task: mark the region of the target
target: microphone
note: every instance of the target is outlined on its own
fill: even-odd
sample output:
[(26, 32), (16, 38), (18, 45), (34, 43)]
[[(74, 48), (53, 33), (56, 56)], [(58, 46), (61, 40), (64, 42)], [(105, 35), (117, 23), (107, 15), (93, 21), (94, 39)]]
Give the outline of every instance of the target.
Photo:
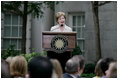
[(61, 27), (63, 27), (63, 24), (61, 24)]

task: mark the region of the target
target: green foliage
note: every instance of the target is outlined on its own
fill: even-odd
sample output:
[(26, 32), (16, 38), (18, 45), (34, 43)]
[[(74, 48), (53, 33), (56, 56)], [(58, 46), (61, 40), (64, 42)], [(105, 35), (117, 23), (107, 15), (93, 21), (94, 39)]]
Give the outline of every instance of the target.
[(28, 63), (33, 57), (40, 56), (47, 56), (47, 52), (45, 51), (41, 52), (43, 53), (35, 52), (33, 52), (29, 54), (21, 54), (21, 56), (24, 56)]
[(42, 56), (45, 56), (46, 58), (47, 54), (47, 51), (46, 50), (42, 52)]
[(44, 1), (44, 4), (48, 5), (47, 6), (47, 8), (49, 8), (54, 11), (55, 10), (55, 6), (54, 8), (55, 4), (56, 4), (56, 5), (60, 3), (61, 2), (63, 1)]
[(78, 46), (73, 50), (72, 55), (72, 56), (77, 55), (82, 55), (82, 52), (79, 46)]
[(24, 56), (28, 63), (33, 57), (40, 56), (40, 53), (32, 52), (34, 53), (26, 54), (21, 54), (21, 56)]
[(87, 78), (92, 78), (96, 75), (95, 74), (91, 73), (88, 74), (84, 73), (80, 75), (82, 76), (80, 77)]
[(28, 14), (32, 13), (34, 18), (36, 15), (37, 19), (39, 16), (42, 17), (44, 12), (43, 11), (42, 7), (43, 9), (43, 1), (41, 1), (35, 2), (37, 1), (34, 2), (30, 1), (32, 2), (28, 2), (28, 8), (27, 6), (28, 9), (27, 14)]
[(10, 45), (7, 49), (1, 52), (1, 55), (2, 59), (6, 59), (7, 57), (12, 56), (20, 55), (20, 51), (16, 50), (14, 50), (14, 45)]
[[(28, 63), (33, 57), (40, 56), (47, 56), (47, 53), (48, 52), (44, 51), (41, 53), (37, 52), (33, 52), (29, 54), (21, 54), (20, 51), (16, 50), (14, 50), (14, 45), (10, 45), (6, 50), (2, 51), (1, 55), (2, 59), (5, 59), (9, 57), (9, 56), (13, 57), (19, 55), (24, 56)], [(35, 51), (35, 48), (34, 49)]]
[(85, 64), (84, 74), (85, 73), (89, 73), (87, 74), (94, 73), (95, 68), (95, 64), (91, 63), (87, 64)]
[[(54, 10), (55, 6), (56, 3), (56, 5), (58, 4), (63, 1), (27, 1), (28, 5), (27, 6), (28, 11), (27, 9), (26, 13), (27, 11), (27, 15), (32, 13), (34, 17), (38, 17), (36, 18), (40, 17), (38, 16), (42, 17), (44, 13), (44, 7), (45, 9), (44, 5), (47, 5), (47, 8), (51, 8), (49, 9)], [(8, 12), (20, 15), (24, 15), (22, 14), (24, 13), (22, 9), (21, 10), (22, 6), (26, 5), (25, 4), (24, 2), (26, 1), (2, 1), (1, 4), (2, 9), (1, 7), (1, 9), (3, 13)]]
[(21, 1), (2, 1), (1, 4), (1, 8), (2, 6), (1, 11), (4, 13), (11, 13), (15, 14), (22, 15), (22, 11), (19, 9), (23, 6), (20, 6), (24, 3)]
[(86, 78), (91, 78), (95, 76), (94, 70), (95, 68), (95, 64), (91, 63), (87, 64), (85, 64), (85, 68), (83, 74), (82, 72), (81, 77)]

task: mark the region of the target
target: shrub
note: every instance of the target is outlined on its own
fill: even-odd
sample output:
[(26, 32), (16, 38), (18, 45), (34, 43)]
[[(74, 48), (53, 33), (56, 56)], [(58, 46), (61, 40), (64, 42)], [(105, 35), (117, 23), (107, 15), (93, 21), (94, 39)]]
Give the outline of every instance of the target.
[(96, 64), (90, 63), (89, 64), (85, 64), (85, 65), (84, 73), (91, 74), (89, 73), (94, 73), (95, 65)]
[(79, 46), (78, 46), (73, 50), (72, 55), (72, 56), (77, 55), (82, 55), (83, 52), (81, 50)]
[(24, 56), (28, 63), (33, 57), (40, 56), (47, 56), (47, 52), (45, 51), (41, 52), (43, 53), (35, 52), (33, 52), (29, 54), (22, 54), (20, 55)]
[(94, 77), (95, 75), (94, 71), (95, 67), (95, 64), (93, 63), (88, 63), (90, 64), (85, 64), (85, 68), (84, 71), (81, 75), (81, 77), (90, 78)]
[(34, 57), (42, 55), (40, 53), (34, 52), (33, 53), (27, 54), (21, 54), (21, 56), (25, 56), (24, 57), (27, 61), (28, 62)]
[(95, 74), (91, 73), (88, 74), (84, 73), (80, 75), (82, 76), (80, 77), (87, 78), (92, 78), (96, 75)]
[(6, 59), (7, 57), (12, 56), (20, 55), (20, 51), (16, 50), (14, 50), (14, 45), (10, 45), (7, 49), (2, 51), (1, 54), (2, 59)]
[(33, 57), (38, 56), (47, 56), (47, 52), (45, 51), (44, 51), (41, 53), (37, 52), (33, 52), (29, 54), (21, 54), (20, 51), (16, 50), (14, 50), (14, 45), (10, 45), (7, 49), (1, 52), (1, 55), (2, 59), (5, 59), (9, 57), (9, 56), (13, 57), (19, 55), (24, 56), (28, 63)]

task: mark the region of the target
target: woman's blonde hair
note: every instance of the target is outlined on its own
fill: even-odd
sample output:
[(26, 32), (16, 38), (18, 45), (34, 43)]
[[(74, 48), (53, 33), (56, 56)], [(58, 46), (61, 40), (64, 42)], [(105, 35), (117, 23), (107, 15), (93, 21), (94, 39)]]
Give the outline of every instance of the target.
[(58, 18), (62, 16), (64, 16), (65, 20), (66, 18), (66, 16), (64, 12), (57, 12), (55, 16), (56, 18), (56, 22), (58, 22)]
[(117, 78), (117, 62), (113, 61), (115, 62), (111, 62), (109, 66), (110, 74), (110, 78)]
[(97, 63), (95, 67), (95, 72), (96, 76), (99, 76), (101, 77), (105, 74), (102, 72), (101, 65), (101, 61), (104, 59), (100, 59)]
[[(58, 79), (59, 78), (62, 78), (62, 74), (63, 74), (62, 68), (60, 62), (56, 59), (50, 59), (50, 60), (53, 65), (53, 70), (54, 72), (52, 73), (57, 74)], [(53, 78), (53, 75), (52, 76)]]
[(25, 77), (25, 76), (27, 72), (27, 63), (26, 59), (22, 56), (17, 56), (13, 58), (10, 65), (10, 72), (12, 77)]
[(9, 57), (5, 60), (10, 64), (13, 58), (14, 57)]

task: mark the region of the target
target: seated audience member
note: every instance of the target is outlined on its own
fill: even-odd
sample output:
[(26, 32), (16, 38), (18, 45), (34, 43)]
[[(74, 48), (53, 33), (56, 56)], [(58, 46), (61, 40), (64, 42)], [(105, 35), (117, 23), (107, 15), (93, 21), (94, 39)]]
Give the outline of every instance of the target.
[(51, 63), (52, 61), (53, 69), (52, 78), (62, 78), (62, 74), (63, 74), (62, 68), (60, 62), (56, 59), (50, 59)]
[(85, 63), (84, 58), (82, 55), (77, 55), (73, 56), (73, 58), (76, 57), (78, 58), (80, 64), (80, 68), (78, 76), (79, 78), (80, 76), (83, 72), (85, 67)]
[(28, 65), (29, 77), (32, 78), (51, 78), (52, 74), (52, 71), (53, 67), (51, 62), (48, 58), (39, 56), (32, 58), (29, 63)]
[(10, 72), (9, 63), (2, 59), (1, 60), (1, 78), (11, 78)]
[(26, 59), (22, 56), (15, 56), (17, 57), (13, 57), (13, 58), (10, 65), (10, 72), (12, 77), (17, 78), (25, 78), (25, 77), (27, 73), (27, 63)]
[(102, 71), (101, 67), (101, 63), (102, 59), (100, 59), (97, 63), (95, 67), (95, 72), (96, 76), (92, 78), (100, 78), (105, 75), (104, 74)]
[(111, 62), (108, 69), (105, 73), (106, 73), (106, 77), (109, 78), (117, 78), (117, 63), (115, 62)]
[(104, 72), (104, 76), (102, 76), (102, 78), (106, 78), (106, 76), (105, 71), (108, 70), (109, 64), (114, 61), (116, 61), (112, 58), (104, 58), (101, 62), (101, 67), (103, 74)]
[(13, 58), (14, 57), (9, 57), (5, 60), (10, 64)]
[[(82, 56), (78, 55), (74, 56), (66, 62), (65, 71), (67, 72), (63, 74), (63, 78), (79, 78), (82, 73), (83, 73), (84, 67), (84, 58)], [(80, 62), (81, 62), (81, 63), (80, 64)]]

